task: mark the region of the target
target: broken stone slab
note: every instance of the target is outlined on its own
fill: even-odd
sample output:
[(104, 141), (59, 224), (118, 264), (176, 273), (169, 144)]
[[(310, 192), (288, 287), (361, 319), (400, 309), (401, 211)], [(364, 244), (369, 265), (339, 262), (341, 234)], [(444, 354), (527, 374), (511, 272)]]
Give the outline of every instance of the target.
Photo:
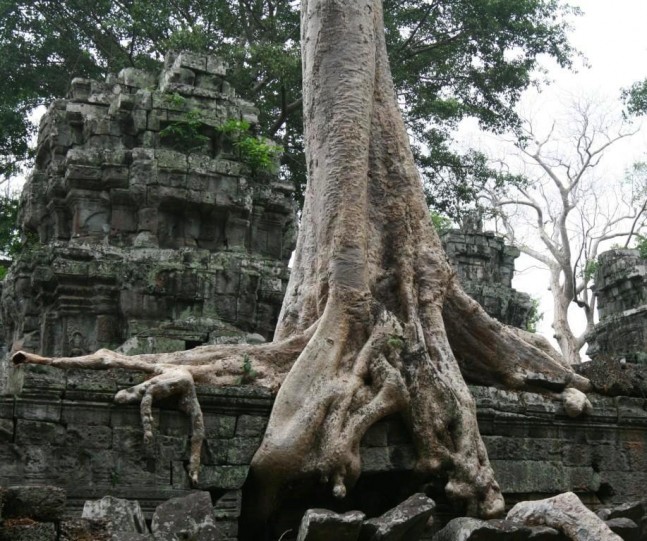
[(606, 517), (600, 517), (604, 520), (608, 520), (618, 518), (628, 518), (638, 524), (645, 515), (647, 511), (647, 501), (636, 501), (634, 502), (629, 502), (609, 509)]
[(6, 493), (5, 501), (2, 516), (4, 520), (11, 518), (27, 518), (42, 521), (59, 521), (62, 517), (66, 503), (66, 494), (64, 489), (56, 487), (43, 485), (36, 485), (34, 486), (15, 486), (9, 487)]
[(565, 539), (560, 532), (552, 528), (544, 526), (527, 526), (505, 520), (492, 520), (488, 521), (467, 517), (459, 517), (451, 521), (433, 537), (433, 541), (561, 541)]
[(380, 517), (368, 520), (364, 523), (361, 530), (360, 541), (415, 541), (419, 539), (428, 523), (436, 503), (422, 493), (417, 493), (384, 514)]
[(28, 519), (18, 519), (14, 520), (6, 521), (0, 529), (0, 541), (57, 541), (57, 533), (54, 523), (35, 522)]
[(190, 539), (194, 541), (212, 541), (217, 539), (217, 531), (210, 494), (205, 491), (197, 491), (183, 497), (173, 498), (159, 505), (154, 512), (151, 528), (155, 541), (175, 541), (179, 539)]
[(99, 500), (89, 500), (85, 502), (82, 514), (82, 518), (92, 520), (103, 520), (108, 523), (111, 532), (147, 533), (148, 532), (144, 516), (138, 501), (122, 499), (111, 496), (106, 496)]
[(353, 511), (343, 514), (338, 514), (326, 509), (309, 509), (305, 514), (300, 525), (297, 541), (357, 541), (365, 517), (364, 513), (357, 511)]
[(529, 525), (544, 525), (555, 528), (562, 532), (572, 541), (622, 541), (621, 537), (616, 534), (597, 516), (593, 512), (586, 508), (576, 495), (570, 491), (557, 496), (542, 500), (521, 502), (514, 506), (507, 515), (507, 519)]
[(112, 541), (112, 535), (108, 530), (108, 524), (104, 521), (98, 520), (78, 519), (67, 519), (60, 522), (59, 541), (79, 541), (83, 540), (102, 541)]
[(640, 541), (643, 539), (641, 535), (640, 528), (633, 520), (625, 517), (617, 517), (605, 521), (606, 525), (616, 534), (620, 536), (625, 541)]
[(134, 533), (124, 532), (120, 532), (112, 535), (111, 541), (155, 541), (155, 538), (150, 534)]

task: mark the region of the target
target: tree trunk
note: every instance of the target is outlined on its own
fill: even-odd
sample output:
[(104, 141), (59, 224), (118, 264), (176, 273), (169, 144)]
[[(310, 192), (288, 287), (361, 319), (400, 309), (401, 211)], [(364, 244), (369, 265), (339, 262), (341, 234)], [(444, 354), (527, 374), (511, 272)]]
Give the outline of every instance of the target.
[(400, 413), (412, 435), (421, 481), (427, 476), (443, 475), (449, 498), (464, 505), (466, 513), (490, 518), (503, 512), (503, 501), (477, 427), (475, 405), (461, 373), (474, 381), (517, 388), (561, 390), (570, 385), (586, 391), (589, 381), (574, 375), (542, 341), (508, 328), (488, 317), (479, 305), (462, 291), (433, 228), (397, 102), (388, 66), (380, 0), (302, 0), (305, 139), (309, 178), (294, 264), (274, 343), (261, 346), (207, 346), (173, 354), (126, 357), (104, 351), (82, 358), (52, 360), (25, 353), (16, 354), (14, 362), (37, 362), (56, 366), (127, 367), (152, 373), (152, 380), (117, 395), (122, 402), (142, 400), (142, 419), (150, 434), (150, 400), (178, 392), (194, 421), (194, 441), (190, 471), (195, 480), (198, 474), (201, 418), (192, 383), (231, 384), (241, 375), (241, 355), (249, 356), (259, 384), (279, 389), (264, 439), (252, 462), (252, 472), (258, 488), (256, 506), (260, 520), (268, 514), (281, 487), (299, 477), (315, 477), (330, 485), (335, 495), (342, 498), (360, 475), (359, 444), (368, 427), (389, 414)]
[(580, 342), (573, 332), (570, 324), (568, 320), (568, 310), (574, 300), (573, 296), (568, 294), (565, 287), (560, 283), (561, 269), (551, 269), (551, 290), (553, 298), (554, 313), (552, 327), (561, 352), (564, 358), (569, 364), (574, 365), (581, 363), (581, 357), (579, 352), (582, 346)]
[(449, 325), (455, 348), (464, 361), (463, 368), (476, 381), (522, 388), (556, 377), (563, 386), (570, 377), (570, 370), (488, 317), (477, 303), (462, 292), (434, 231), (395, 96), (386, 53), (380, 0), (367, 0), (345, 3), (328, 0), (302, 1), (302, 49), (306, 155), (309, 179), (295, 260), (276, 335), (278, 341), (316, 325), (315, 334), (285, 380), (279, 392), (263, 444), (254, 458), (253, 469), (262, 476), (267, 471), (266, 487), (295, 473), (317, 475), (332, 483), (335, 495), (342, 497), (360, 473), (359, 443), (367, 428), (385, 415), (400, 411), (411, 431), (418, 456), (417, 470), (425, 476), (444, 470), (450, 477), (445, 489), (450, 498), (464, 502), (469, 515), (494, 516), (503, 510), (503, 501), (477, 428), (475, 406), (449, 342), (445, 326)]

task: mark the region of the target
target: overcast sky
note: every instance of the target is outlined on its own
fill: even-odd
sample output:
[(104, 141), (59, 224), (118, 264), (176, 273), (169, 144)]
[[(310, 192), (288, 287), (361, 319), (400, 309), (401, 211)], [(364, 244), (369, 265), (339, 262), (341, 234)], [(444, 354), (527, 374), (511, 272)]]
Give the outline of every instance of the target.
[[(590, 93), (597, 96), (606, 96), (610, 101), (619, 98), (621, 89), (647, 77), (647, 33), (645, 26), (647, 19), (647, 0), (572, 0), (571, 4), (581, 8), (585, 14), (573, 20), (572, 42), (587, 58), (589, 67), (580, 66), (575, 74), (546, 63), (552, 83), (538, 95), (530, 91), (525, 100), (532, 105), (538, 100), (547, 112), (567, 94), (580, 95)], [(522, 261), (520, 257), (517, 261), (518, 275), (513, 284), (516, 288), (541, 299), (542, 304), (540, 309), (545, 315), (537, 330), (549, 337), (553, 334), (550, 325), (552, 318), (551, 298), (546, 289), (548, 282), (547, 273), (542, 277), (533, 270), (523, 270), (533, 262), (529, 259)], [(605, 163), (606, 173), (610, 178), (620, 178), (627, 167), (634, 161), (647, 158), (647, 129), (631, 140), (620, 144)]]

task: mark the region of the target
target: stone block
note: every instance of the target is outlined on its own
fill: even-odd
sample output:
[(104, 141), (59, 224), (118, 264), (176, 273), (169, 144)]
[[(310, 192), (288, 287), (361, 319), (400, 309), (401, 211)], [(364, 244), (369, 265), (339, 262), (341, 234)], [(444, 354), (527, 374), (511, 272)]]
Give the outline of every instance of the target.
[(14, 415), (14, 408), (15, 400), (13, 396), (8, 396), (0, 395), (0, 419), (13, 419)]
[(208, 55), (186, 51), (183, 51), (177, 55), (173, 64), (173, 68), (176, 69), (184, 68), (194, 70), (200, 72), (207, 72), (207, 61)]
[(261, 437), (235, 437), (227, 441), (228, 448), (227, 453), (227, 463), (234, 465), (249, 465), (261, 442)]
[(54, 523), (33, 522), (24, 519), (16, 521), (6, 521), (0, 528), (0, 541), (57, 541), (57, 533)]
[(500, 486), (504, 493), (545, 493), (549, 494), (569, 490), (567, 476), (563, 465), (558, 462), (550, 462), (538, 460), (492, 460), (491, 463)]
[(387, 431), (386, 426), (382, 423), (378, 422), (370, 427), (365, 434), (362, 440), (361, 445), (364, 447), (387, 447), (388, 444), (387, 439)]
[(213, 541), (216, 537), (217, 530), (210, 496), (208, 492), (197, 491), (185, 497), (172, 498), (157, 507), (153, 516), (151, 527), (152, 532), (156, 541), (175, 541), (182, 538), (197, 541)]
[[(206, 490), (212, 490), (216, 489), (225, 490), (236, 490), (242, 488), (247, 477), (249, 469), (249, 465), (233, 465), (223, 466), (203, 465), (200, 472), (198, 483), (199, 488)], [(176, 461), (172, 466), (172, 472), (173, 488), (180, 489), (189, 489), (191, 485), (184, 463)]]
[(0, 418), (0, 443), (6, 443), (13, 442), (14, 436), (14, 421), (11, 419), (4, 419)]
[(118, 73), (117, 78), (122, 81), (126, 85), (144, 89), (154, 87), (156, 84), (156, 76), (153, 74), (137, 68), (128, 67), (123, 69)]
[(13, 486), (8, 488), (2, 515), (5, 521), (10, 518), (27, 518), (42, 521), (57, 521), (61, 519), (65, 510), (66, 500), (66, 494), (64, 489), (56, 487), (41, 485), (35, 486)]
[(338, 514), (325, 509), (310, 509), (305, 514), (301, 522), (298, 534), (297, 541), (329, 541), (334, 539), (336, 541), (357, 541), (359, 534), (365, 515), (361, 512), (357, 511), (353, 511), (343, 514)]
[(144, 534), (148, 533), (148, 529), (146, 525), (145, 519), (138, 501), (106, 496), (99, 500), (92, 500), (86, 501), (83, 508), (82, 517), (84, 519), (105, 521), (112, 532), (124, 532)]
[(49, 422), (25, 420), (26, 419), (17, 419), (15, 427), (15, 442), (21, 445), (47, 445), (53, 442), (62, 440), (65, 433), (65, 428), (59, 424)]
[(258, 418), (247, 415), (241, 415), (238, 419), (240, 425), (242, 417), (247, 417), (255, 420), (253, 421), (244, 421), (239, 430), (237, 425), (237, 418), (232, 415), (213, 414), (205, 417), (204, 424), (204, 428), (208, 438), (229, 438), (233, 437), (234, 433), (238, 436), (258, 436), (264, 433), (267, 422), (267, 418), (262, 418), (264, 421), (262, 432), (260, 432), (260, 421), (254, 421)]
[(268, 420), (268, 417), (264, 416), (255, 416), (242, 414), (238, 417), (236, 423), (236, 430), (235, 432), (237, 436), (243, 436), (247, 437), (264, 435)]
[(61, 420), (68, 425), (103, 425), (108, 426), (110, 423), (110, 413), (112, 406), (112, 397), (110, 397), (110, 402), (91, 402), (86, 400), (82, 401), (76, 401), (66, 400), (62, 401)]
[(19, 419), (25, 419), (39, 421), (59, 422), (61, 418), (61, 399), (44, 400), (40, 400), (36, 398), (25, 399), (18, 397), (15, 403), (15, 417)]
[(406, 500), (379, 517), (365, 521), (361, 527), (360, 541), (413, 541), (419, 539), (428, 524), (435, 506), (435, 502), (423, 494), (414, 494)]
[(362, 472), (367, 473), (385, 472), (391, 470), (392, 466), (390, 461), (389, 450), (387, 447), (369, 447), (367, 448), (360, 448), (360, 455)]
[(41, 396), (46, 393), (52, 396), (61, 396), (65, 388), (65, 371), (50, 366), (38, 365), (19, 365), (21, 366), (9, 369), (9, 379), (13, 381), (13, 385), (10, 380), (11, 392), (26, 394), (37, 394)]
[(219, 76), (224, 77), (227, 71), (227, 64), (221, 59), (211, 55), (207, 57), (206, 72), (210, 74)]
[(565, 537), (555, 529), (544, 526), (528, 526), (504, 520), (492, 520), (488, 521), (467, 517), (460, 517), (452, 520), (434, 536), (433, 541), (554, 541), (565, 541)]
[(645, 538), (642, 538), (639, 526), (635, 522), (628, 518), (614, 518), (605, 521), (606, 524), (612, 532), (619, 536), (624, 541), (640, 541)]
[(66, 444), (71, 448), (75, 446), (81, 446), (82, 448), (91, 450), (96, 449), (107, 449), (111, 448), (113, 439), (112, 430), (109, 426), (93, 425), (68, 425), (65, 437)]

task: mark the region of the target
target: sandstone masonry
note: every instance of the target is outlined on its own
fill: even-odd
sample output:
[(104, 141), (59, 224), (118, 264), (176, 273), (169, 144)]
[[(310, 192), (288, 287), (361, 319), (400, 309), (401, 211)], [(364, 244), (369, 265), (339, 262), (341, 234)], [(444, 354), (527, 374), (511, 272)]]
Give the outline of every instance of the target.
[(6, 278), (2, 294), (2, 310), (7, 346), (58, 356), (77, 356), (106, 346), (132, 353), (169, 351), (229, 340), (272, 338), (288, 274), (287, 265), (295, 241), (292, 189), (267, 172), (253, 171), (241, 155), (234, 139), (220, 128), (229, 120), (247, 121), (255, 129), (258, 111), (252, 104), (237, 98), (225, 79), (227, 67), (216, 57), (184, 53), (168, 55), (160, 77), (129, 67), (103, 81), (74, 79), (68, 99), (54, 101), (41, 121), (35, 167), (23, 192), (21, 217), (25, 234), (23, 252)]

